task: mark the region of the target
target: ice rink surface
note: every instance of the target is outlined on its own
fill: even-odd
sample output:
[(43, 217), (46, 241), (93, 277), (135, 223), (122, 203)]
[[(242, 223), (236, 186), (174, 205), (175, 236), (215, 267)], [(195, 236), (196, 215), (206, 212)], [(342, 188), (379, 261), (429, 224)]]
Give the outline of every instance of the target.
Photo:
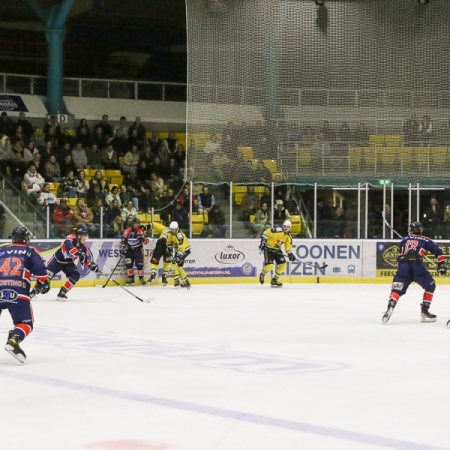
[[(267, 285), (195, 285), (189, 291), (168, 286), (130, 287), (141, 298), (156, 298), (149, 303), (141, 303), (120, 288), (74, 288), (65, 303), (55, 301), (57, 288), (33, 301), (35, 330), (21, 346), (27, 354), (27, 362), (22, 365), (5, 351), (0, 353), (1, 447), (46, 450), (190, 450), (409, 449), (450, 448), (450, 329), (445, 327), (450, 315), (450, 286), (439, 285), (430, 311), (438, 316), (435, 323), (420, 323), (421, 289), (416, 285), (402, 298), (389, 322), (385, 326), (380, 321), (386, 307), (391, 285), (286, 284), (280, 289), (272, 289)], [(0, 333), (5, 341), (11, 321), (6, 310), (0, 320)]]

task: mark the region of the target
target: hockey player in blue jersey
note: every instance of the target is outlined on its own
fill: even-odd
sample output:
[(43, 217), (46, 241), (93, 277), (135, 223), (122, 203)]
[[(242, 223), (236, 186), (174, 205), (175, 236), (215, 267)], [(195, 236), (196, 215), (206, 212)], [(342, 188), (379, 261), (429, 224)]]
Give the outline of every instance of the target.
[(387, 322), (391, 316), (397, 303), (401, 296), (405, 294), (409, 286), (412, 282), (416, 282), (424, 289), (423, 300), (421, 306), (421, 322), (436, 322), (436, 315), (430, 313), (429, 310), (433, 297), (436, 286), (435, 281), (422, 262), (427, 252), (432, 253), (437, 259), (436, 270), (441, 275), (445, 275), (447, 271), (445, 258), (441, 249), (436, 245), (434, 241), (427, 237), (422, 235), (423, 231), (423, 226), (421, 222), (413, 222), (409, 228), (409, 235), (403, 238), (401, 242), (398, 258), (398, 269), (394, 277), (387, 310), (382, 319), (383, 324)]
[(0, 248), (0, 314), (4, 309), (8, 309), (13, 321), (14, 329), (9, 331), (8, 339), (5, 348), (10, 354), (22, 363), (26, 360), (26, 355), (19, 345), (33, 330), (33, 314), (30, 299), (30, 293), (31, 275), (35, 276), (37, 280), (35, 290), (40, 293), (47, 293), (50, 288), (44, 260), (36, 249), (28, 245), (30, 240), (30, 234), (26, 227), (15, 227), (12, 232), (12, 245), (5, 246)]
[(143, 230), (140, 225), (140, 220), (136, 218), (132, 220), (132, 226), (124, 231), (121, 244), (120, 251), (121, 257), (125, 257), (125, 263), (127, 270), (128, 277), (126, 283), (128, 285), (134, 285), (134, 266), (135, 264), (138, 271), (138, 274), (141, 285), (145, 285), (147, 283), (144, 279), (144, 256), (143, 245), (148, 243), (148, 241)]
[[(77, 267), (78, 261), (82, 267), (87, 268), (91, 271), (96, 272), (100, 271), (97, 265), (90, 260), (90, 253), (85, 243), (88, 238), (88, 231), (83, 229), (78, 229), (72, 234), (67, 235), (65, 240), (61, 246), (49, 260), (46, 269), (50, 280), (57, 274), (62, 271), (66, 276), (67, 280), (64, 286), (62, 286), (57, 296), (57, 300), (64, 301), (67, 299), (67, 294), (74, 286), (80, 278), (80, 274)], [(31, 295), (36, 295), (33, 291)]]

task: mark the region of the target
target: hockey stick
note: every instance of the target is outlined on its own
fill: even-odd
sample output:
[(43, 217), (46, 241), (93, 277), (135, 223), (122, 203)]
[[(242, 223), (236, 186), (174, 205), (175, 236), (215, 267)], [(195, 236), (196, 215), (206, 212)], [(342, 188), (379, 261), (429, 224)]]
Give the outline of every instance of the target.
[(388, 222), (386, 218), (385, 213), (386, 212), (382, 211), (382, 216), (385, 223), (388, 227), (391, 230), (401, 239), (403, 239), (403, 236), (400, 235)]
[(150, 303), (154, 298), (146, 300), (141, 299), (141, 298), (134, 294), (116, 281), (117, 280), (112, 279), (113, 284), (114, 283), (121, 288), (141, 302), (144, 303)]
[[(118, 263), (116, 265), (113, 269), (109, 277), (105, 283), (102, 287), (105, 288), (109, 282), (115, 271), (121, 262), (123, 258), (123, 256), (122, 255), (119, 259)], [(103, 273), (102, 274), (103, 276)]]
[[(308, 265), (320, 270), (322, 270), (329, 266), (326, 264), (325, 263), (321, 266), (320, 267), (317, 263), (300, 261), (296, 259), (295, 261), (290, 261), (288, 257), (287, 259), (287, 262), (297, 262), (300, 264)], [(267, 249), (267, 250), (279, 255), (286, 257), (288, 256), (283, 253), (284, 252), (279, 252), (275, 250)]]

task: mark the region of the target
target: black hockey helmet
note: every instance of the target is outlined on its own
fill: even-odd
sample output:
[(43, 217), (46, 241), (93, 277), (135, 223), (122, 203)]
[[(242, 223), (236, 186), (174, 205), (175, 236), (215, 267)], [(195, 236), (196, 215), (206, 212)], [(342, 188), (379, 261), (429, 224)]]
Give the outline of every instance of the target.
[(418, 222), (413, 222), (411, 223), (409, 228), (409, 232), (413, 234), (423, 234), (423, 225), (422, 223), (417, 221)]
[(23, 226), (18, 226), (13, 229), (11, 234), (11, 238), (13, 243), (22, 243), (26, 244), (30, 241), (31, 235), (31, 234), (27, 228)]
[(77, 228), (79, 229), (75, 230), (75, 234), (78, 236), (88, 236), (88, 231), (86, 229), (82, 228)]
[(132, 219), (131, 223), (132, 225), (137, 224), (141, 225), (139, 224), (141, 223), (139, 218), (135, 218), (133, 219)]

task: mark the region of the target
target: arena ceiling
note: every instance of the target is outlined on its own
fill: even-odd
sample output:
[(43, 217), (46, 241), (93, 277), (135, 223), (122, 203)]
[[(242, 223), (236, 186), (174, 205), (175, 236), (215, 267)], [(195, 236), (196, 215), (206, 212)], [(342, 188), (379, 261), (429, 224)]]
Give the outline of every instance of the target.
[[(65, 44), (65, 76), (136, 78), (171, 81), (186, 81), (186, 33), (185, 0), (135, 0), (131, 1), (117, 0), (75, 0), (67, 24), (67, 34)], [(47, 60), (47, 46), (43, 24), (26, 4), (26, 0), (17, 0), (10, 2), (0, 2), (0, 57), (3, 73), (19, 73), (45, 75)], [(41, 8), (48, 8), (61, 0), (34, 0)]]

